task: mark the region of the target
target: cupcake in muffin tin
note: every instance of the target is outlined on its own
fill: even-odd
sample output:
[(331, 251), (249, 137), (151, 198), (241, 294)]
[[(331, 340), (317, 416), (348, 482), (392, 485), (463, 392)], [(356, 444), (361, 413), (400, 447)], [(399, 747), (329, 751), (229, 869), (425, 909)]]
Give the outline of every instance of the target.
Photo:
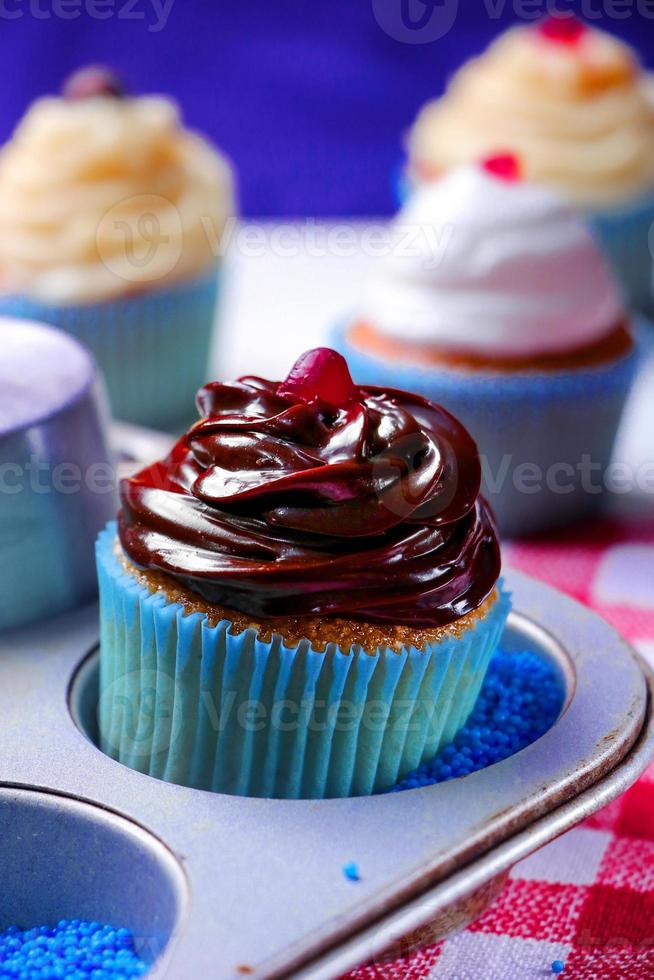
[(198, 393), (201, 420), (181, 438), (167, 458), (122, 483), (120, 520), (101, 534), (97, 550), (101, 603), (100, 733), (102, 749), (118, 760), (153, 776), (197, 788), (250, 796), (326, 798), (387, 790), (452, 738), (471, 712), (507, 617), (508, 599), (499, 581), (500, 553), (491, 513), (479, 494), (480, 466), (475, 443), (454, 417), (420, 397), (390, 389), (354, 386), (341, 355), (323, 349), (304, 354), (283, 383), (247, 377), (231, 384), (211, 384)]
[(538, 24), (514, 27), (499, 37), (484, 54), (466, 63), (453, 77), (444, 95), (423, 107), (408, 136), (409, 185), (434, 179), (451, 169), (501, 149), (520, 156), (526, 178), (554, 188), (585, 213), (614, 267), (632, 305), (645, 310), (652, 306), (652, 246), (650, 231), (654, 218), (654, 87), (631, 49), (619, 40), (569, 17), (551, 17)]
[(205, 381), (218, 289), (219, 244), (225, 220), (234, 209), (230, 166), (205, 140), (183, 128), (174, 102), (159, 96), (127, 97), (114, 77), (102, 69), (88, 69), (71, 78), (61, 97), (41, 98), (30, 109), (0, 153), (0, 312), (47, 322), (68, 331), (87, 346), (103, 370), (114, 416), (137, 423), (161, 427), (184, 424), (192, 417), (195, 391)]
[[(478, 165), (466, 165), (416, 191), (395, 221), (395, 243), (368, 285), (358, 313), (335, 331), (335, 342), (347, 355), (358, 383), (398, 384), (441, 404), (463, 421), (479, 444), (484, 466), (484, 486), (504, 534), (528, 534), (592, 514), (602, 502), (603, 476), (610, 459), (622, 412), (638, 363), (638, 345), (616, 281), (581, 217), (552, 190), (520, 180), (520, 162), (512, 156), (499, 156)], [(406, 250), (407, 229), (412, 230), (413, 248)]]

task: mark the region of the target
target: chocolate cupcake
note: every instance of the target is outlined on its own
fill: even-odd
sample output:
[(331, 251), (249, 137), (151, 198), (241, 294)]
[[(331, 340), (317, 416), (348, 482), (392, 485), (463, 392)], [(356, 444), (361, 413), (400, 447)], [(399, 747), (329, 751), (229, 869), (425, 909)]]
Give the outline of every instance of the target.
[(391, 389), (354, 386), (342, 356), (323, 349), (305, 353), (282, 383), (247, 376), (232, 384), (212, 383), (198, 393), (199, 422), (177, 442), (169, 457), (122, 483), (120, 520), (102, 533), (97, 550), (101, 600), (101, 745), (113, 758), (151, 775), (197, 788), (250, 796), (322, 798), (385, 791), (451, 739), (469, 716), (505, 622), (509, 602), (499, 583), (500, 553), (491, 513), (480, 495), (480, 465), (476, 446), (464, 428), (448, 413), (420, 397)]

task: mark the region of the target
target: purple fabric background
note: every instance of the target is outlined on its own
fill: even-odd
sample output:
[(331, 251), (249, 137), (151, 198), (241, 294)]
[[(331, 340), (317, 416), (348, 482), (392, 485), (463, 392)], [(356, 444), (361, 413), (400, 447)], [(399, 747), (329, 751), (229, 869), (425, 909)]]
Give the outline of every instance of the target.
[[(28, 103), (39, 94), (57, 91), (63, 76), (83, 63), (102, 61), (119, 68), (133, 91), (166, 91), (178, 97), (189, 123), (209, 134), (234, 159), (239, 171), (242, 210), (248, 216), (381, 214), (392, 211), (391, 175), (401, 156), (401, 137), (423, 100), (441, 91), (448, 75), (468, 56), (482, 49), (502, 26), (533, 14), (537, 0), (243, 0), (0, 0), (0, 136), (5, 140)], [(654, 62), (654, 0), (558, 0), (559, 10), (579, 10), (637, 45), (647, 63)], [(410, 44), (395, 38), (403, 33), (413, 42), (420, 33), (402, 27), (400, 5), (408, 2), (413, 17), (429, 12), (424, 3), (435, 4), (426, 31), (430, 31), (437, 17), (455, 17), (453, 25), (439, 40)], [(173, 3), (167, 19), (159, 13), (162, 4)]]

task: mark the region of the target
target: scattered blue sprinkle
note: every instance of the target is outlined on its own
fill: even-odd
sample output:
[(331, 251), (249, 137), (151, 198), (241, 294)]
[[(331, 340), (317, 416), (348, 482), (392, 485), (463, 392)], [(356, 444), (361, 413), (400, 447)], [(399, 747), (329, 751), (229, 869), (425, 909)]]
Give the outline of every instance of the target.
[(563, 972), (565, 966), (563, 961), (559, 960), (554, 960), (551, 965), (551, 970), (553, 974), (559, 974)]
[(564, 691), (562, 679), (555, 665), (534, 651), (508, 652), (498, 651), (492, 659), (485, 681), (471, 717), (452, 743), (448, 744), (433, 760), (425, 762), (389, 791), (394, 792), (435, 784), (472, 773), (511, 756), (540, 738), (555, 722), (563, 705)]
[(360, 880), (360, 876), (359, 871), (357, 864), (353, 862), (349, 862), (344, 865), (342, 870), (343, 870), (344, 877), (350, 881), (356, 882)]
[(126, 980), (144, 975), (150, 967), (136, 955), (133, 935), (129, 930), (99, 923), (76, 920), (61, 920), (54, 927), (42, 926), (23, 930), (13, 925), (0, 932), (0, 977), (21, 980), (54, 980), (58, 978), (104, 980)]

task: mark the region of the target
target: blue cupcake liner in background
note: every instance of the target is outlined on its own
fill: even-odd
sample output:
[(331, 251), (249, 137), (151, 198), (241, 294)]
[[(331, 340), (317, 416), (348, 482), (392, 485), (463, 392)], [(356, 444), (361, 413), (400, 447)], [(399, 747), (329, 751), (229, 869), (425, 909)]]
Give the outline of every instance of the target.
[(131, 423), (163, 429), (181, 427), (195, 417), (194, 399), (197, 390), (206, 380), (218, 290), (218, 275), (216, 269), (193, 280), (164, 288), (157, 288), (113, 301), (84, 305), (56, 306), (18, 295), (0, 295), (0, 315), (13, 316), (52, 324), (74, 336), (90, 350), (103, 373), (113, 416)]
[(406, 160), (403, 156), (398, 162), (393, 169), (391, 176), (391, 187), (395, 204), (398, 209), (403, 207), (407, 202), (413, 191), (415, 186), (409, 174)]
[(379, 650), (372, 656), (355, 647), (346, 652), (329, 643), (323, 651), (314, 650), (307, 639), (288, 647), (277, 634), (265, 642), (253, 628), (235, 635), (229, 620), (212, 627), (201, 613), (186, 614), (183, 606), (143, 587), (125, 570), (115, 552), (116, 528), (112, 523), (99, 536), (97, 554), (100, 591), (101, 651), (99, 721), (102, 750), (116, 760), (151, 776), (195, 788), (245, 796), (283, 798), (324, 798), (360, 795), (387, 790), (449, 742), (467, 721), (476, 701), (508, 614), (509, 598), (500, 586), (497, 602), (470, 628), (424, 649)]
[(612, 210), (586, 212), (596, 238), (613, 267), (631, 305), (636, 309), (646, 312), (654, 312), (654, 193), (637, 201)]
[(509, 538), (540, 532), (594, 515), (604, 505), (606, 494), (601, 492), (623, 411), (652, 328), (639, 318), (635, 350), (623, 358), (599, 367), (548, 373), (502, 373), (449, 371), (388, 362), (375, 355), (364, 353), (347, 341), (347, 326), (340, 325), (332, 332), (331, 343), (345, 355), (356, 383), (386, 385), (414, 392), (444, 406), (466, 426), (476, 440), (482, 457), (483, 493), (491, 503), (501, 532)]

